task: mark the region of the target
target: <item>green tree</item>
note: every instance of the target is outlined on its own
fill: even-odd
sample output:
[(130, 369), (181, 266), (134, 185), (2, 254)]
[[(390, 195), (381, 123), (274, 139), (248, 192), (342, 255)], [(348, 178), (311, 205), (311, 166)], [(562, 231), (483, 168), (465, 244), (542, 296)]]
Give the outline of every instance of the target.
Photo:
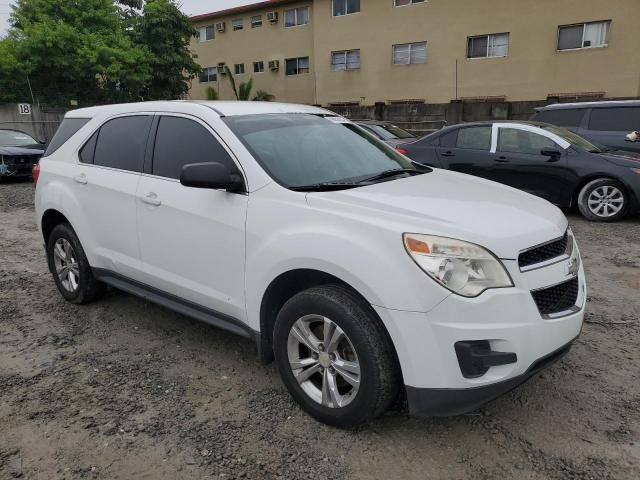
[(210, 100), (219, 100), (219, 95), (217, 91), (214, 87), (210, 86), (206, 88), (207, 99)]

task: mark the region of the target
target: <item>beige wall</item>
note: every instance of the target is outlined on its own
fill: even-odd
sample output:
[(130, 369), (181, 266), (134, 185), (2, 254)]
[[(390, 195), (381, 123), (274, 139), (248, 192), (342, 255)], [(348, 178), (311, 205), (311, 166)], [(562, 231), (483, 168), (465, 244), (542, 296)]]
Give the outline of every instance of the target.
[[(224, 60), (229, 65), (244, 62), (248, 73), (242, 76), (248, 80), (253, 61), (279, 58), (282, 68), (276, 73), (253, 74), (256, 87), (270, 91), (281, 101), (327, 104), (334, 102), (356, 101), (368, 105), (381, 101), (408, 99), (424, 99), (429, 103), (445, 103), (456, 98), (456, 59), (458, 63), (457, 97), (504, 96), (510, 101), (544, 99), (551, 93), (588, 92), (603, 91), (607, 97), (640, 96), (640, 0), (539, 0), (532, 2), (513, 0), (433, 0), (395, 9), (392, 0), (361, 0), (361, 13), (335, 18), (331, 13), (331, 0), (314, 0), (309, 26), (284, 29), (282, 7), (278, 7), (281, 19), (276, 27), (265, 22), (263, 28), (251, 30), (248, 19), (253, 13), (244, 13), (245, 29), (238, 32), (230, 31), (231, 17), (226, 18), (228, 31), (209, 43), (193, 44), (202, 66), (209, 66)], [(560, 52), (556, 50), (558, 25), (610, 19), (609, 47)], [(466, 59), (467, 36), (510, 32), (509, 54), (506, 58)], [(392, 66), (392, 44), (427, 41), (427, 63), (422, 65)], [(356, 71), (332, 72), (330, 66), (331, 51), (360, 48), (361, 52), (361, 69)], [(297, 77), (284, 75), (284, 58), (307, 55), (311, 57), (311, 74)], [(205, 98), (204, 89), (195, 79), (192, 94), (193, 98)], [(228, 86), (222, 85), (222, 98), (228, 98)]]

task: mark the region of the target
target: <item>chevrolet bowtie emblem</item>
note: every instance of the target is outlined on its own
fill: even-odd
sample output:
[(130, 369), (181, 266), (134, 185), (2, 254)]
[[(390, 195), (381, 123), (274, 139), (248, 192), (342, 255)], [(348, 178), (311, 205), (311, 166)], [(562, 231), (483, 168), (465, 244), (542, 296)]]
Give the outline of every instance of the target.
[(575, 276), (578, 274), (579, 268), (579, 262), (577, 258), (571, 258), (567, 264), (566, 267), (566, 274), (569, 276)]

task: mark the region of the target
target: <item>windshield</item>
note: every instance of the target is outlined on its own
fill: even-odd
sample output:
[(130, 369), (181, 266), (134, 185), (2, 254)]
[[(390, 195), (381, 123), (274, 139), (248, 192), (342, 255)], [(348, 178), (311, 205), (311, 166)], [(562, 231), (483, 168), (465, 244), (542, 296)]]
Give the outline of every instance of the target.
[(554, 134), (562, 138), (573, 145), (590, 152), (603, 152), (609, 150), (605, 146), (586, 139), (566, 129), (551, 125), (542, 125), (541, 128)]
[(19, 131), (9, 130), (0, 130), (0, 146), (23, 146), (37, 144), (37, 141), (30, 136), (24, 133)]
[(345, 183), (359, 181), (387, 171), (404, 169), (417, 170), (411, 161), (350, 122), (346, 122), (340, 117), (324, 116), (296, 113), (268, 114), (227, 117), (223, 119), (235, 134), (251, 152), (254, 157), (274, 180), (287, 187), (291, 188), (338, 182)]

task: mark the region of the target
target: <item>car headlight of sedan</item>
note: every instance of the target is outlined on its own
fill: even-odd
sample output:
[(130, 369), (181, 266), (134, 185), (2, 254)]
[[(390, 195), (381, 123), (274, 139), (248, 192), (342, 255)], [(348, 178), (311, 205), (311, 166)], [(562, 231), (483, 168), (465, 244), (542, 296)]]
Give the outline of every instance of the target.
[(418, 266), (434, 280), (453, 292), (466, 297), (476, 297), (486, 290), (492, 288), (501, 288), (513, 286), (513, 282), (502, 263), (489, 251), (478, 245), (450, 238), (428, 235), (405, 233), (403, 237), (406, 250)]

